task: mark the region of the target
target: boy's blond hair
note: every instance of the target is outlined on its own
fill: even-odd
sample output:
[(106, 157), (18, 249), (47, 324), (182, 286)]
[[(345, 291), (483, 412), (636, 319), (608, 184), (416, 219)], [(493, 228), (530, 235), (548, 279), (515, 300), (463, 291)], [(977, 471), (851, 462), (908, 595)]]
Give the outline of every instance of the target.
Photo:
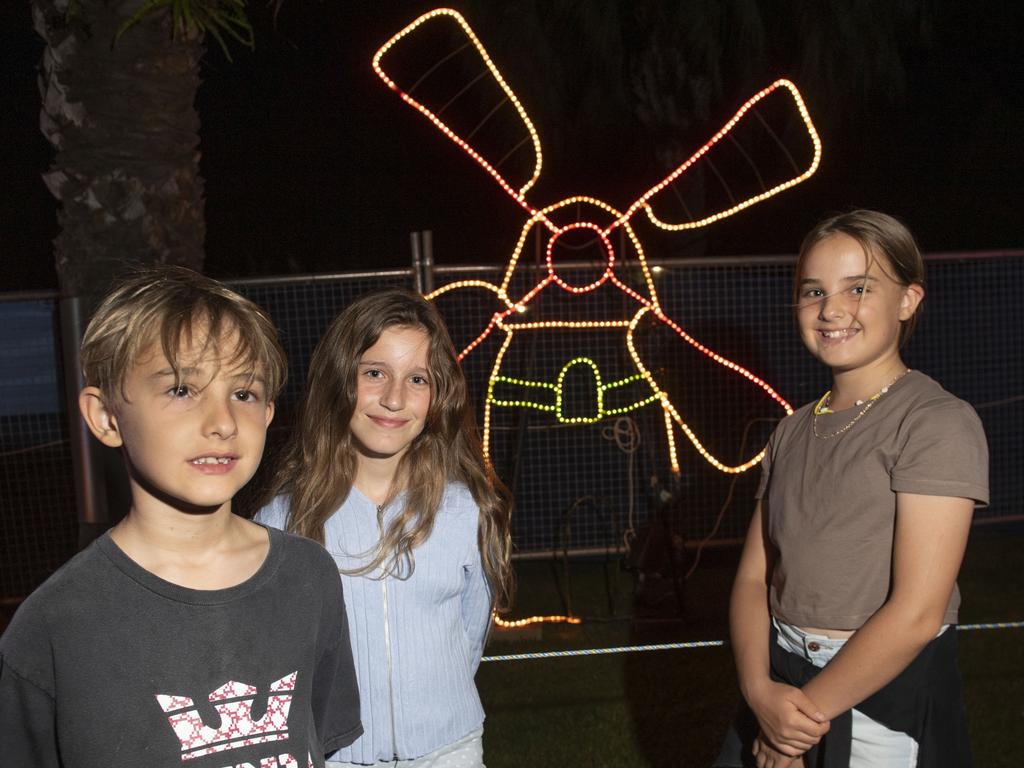
[(177, 266), (155, 265), (137, 269), (104, 299), (91, 318), (82, 341), (80, 357), (86, 386), (97, 386), (109, 405), (124, 400), (124, 382), (132, 367), (139, 362), (139, 355), (158, 340), (165, 356), (175, 373), (180, 375), (179, 355), (183, 348), (190, 348), (196, 340), (204, 346), (197, 353), (209, 351), (219, 354), (218, 344), (237, 333), (237, 343), (227, 362), (234, 365), (251, 367), (255, 374), (257, 366), (265, 382), (267, 402), (274, 401), (283, 388), (287, 375), (287, 362), (273, 323), (257, 305), (218, 282), (186, 268)]

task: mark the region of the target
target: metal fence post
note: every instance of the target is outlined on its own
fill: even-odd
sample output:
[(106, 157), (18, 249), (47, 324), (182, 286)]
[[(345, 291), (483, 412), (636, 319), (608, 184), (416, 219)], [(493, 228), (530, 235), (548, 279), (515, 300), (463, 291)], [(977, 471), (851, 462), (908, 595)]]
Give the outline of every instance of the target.
[(105, 483), (98, 447), (79, 414), (78, 396), (84, 382), (81, 371), (79, 349), (89, 313), (91, 302), (85, 296), (61, 297), (58, 307), (64, 378), (64, 389), (75, 486), (75, 497), (79, 526), (79, 547), (84, 546), (103, 530), (109, 522), (105, 504)]
[(432, 230), (425, 230), (421, 232), (422, 240), (422, 263), (421, 261), (422, 275), (423, 293), (431, 293), (434, 289), (434, 261), (432, 235)]
[(410, 233), (410, 241), (413, 279), (414, 283), (413, 288), (417, 293), (424, 294), (424, 289), (422, 269), (422, 254), (421, 233), (417, 231)]

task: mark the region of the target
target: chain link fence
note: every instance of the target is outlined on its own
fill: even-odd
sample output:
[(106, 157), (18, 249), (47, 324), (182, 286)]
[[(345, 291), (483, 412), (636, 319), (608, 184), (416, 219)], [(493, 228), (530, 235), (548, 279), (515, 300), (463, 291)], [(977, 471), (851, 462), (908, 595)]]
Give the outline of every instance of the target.
[[(735, 540), (744, 535), (759, 470), (725, 475), (706, 462), (675, 426), (680, 475), (671, 473), (665, 420), (630, 353), (623, 325), (583, 328), (541, 327), (517, 329), (506, 349), (492, 397), (489, 443), (496, 468), (515, 493), (514, 539), (519, 553), (634, 551), (659, 538), (688, 543)], [(74, 487), (60, 364), (56, 296), (9, 296), (0, 298), (0, 596), (9, 602), (24, 596), (73, 553), (77, 539)], [(928, 293), (923, 317), (904, 357), (976, 407), (984, 423), (990, 444), (992, 504), (975, 515), (978, 522), (1024, 518), (1024, 476), (1016, 469), (1024, 458), (1024, 356), (1019, 352), (1024, 326), (1014, 300), (1024, 282), (1024, 253), (943, 254), (928, 258)], [(652, 262), (652, 279), (665, 316), (703, 345), (759, 375), (795, 407), (819, 396), (828, 386), (828, 374), (805, 352), (794, 329), (790, 301), (792, 258), (766, 257)], [(737, 464), (755, 455), (784, 411), (757, 387), (716, 364), (664, 323), (644, 316), (632, 334), (636, 355), (707, 449), (726, 464)], [(270, 455), (289, 433), (312, 349), (330, 320), (353, 298), (371, 289), (415, 285), (413, 270), (238, 281), (233, 286), (267, 309), (279, 327), (290, 362), (290, 380), (280, 400), (268, 447)], [(598, 322), (630, 321), (641, 306), (634, 297), (610, 284), (576, 295), (549, 283), (515, 319), (531, 325), (568, 320)], [(449, 291), (436, 299), (458, 346), (477, 339), (499, 307), (494, 292), (478, 286)], [(482, 416), (492, 370), (506, 333), (494, 328), (462, 363)], [(499, 284), (503, 271), (496, 267), (443, 267), (432, 274), (436, 286), (467, 279)], [(509, 283), (509, 296), (520, 297), (547, 274), (539, 266), (523, 264)], [(589, 285), (601, 271), (577, 262), (558, 269), (567, 285)], [(622, 283), (647, 296), (642, 273), (623, 264), (615, 270)]]

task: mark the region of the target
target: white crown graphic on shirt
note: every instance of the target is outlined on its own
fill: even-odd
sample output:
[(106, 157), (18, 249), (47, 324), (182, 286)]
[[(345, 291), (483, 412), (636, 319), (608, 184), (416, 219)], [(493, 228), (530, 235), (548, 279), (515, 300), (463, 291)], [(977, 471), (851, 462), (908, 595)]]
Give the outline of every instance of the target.
[(256, 721), (252, 717), (253, 704), (258, 693), (256, 687), (231, 680), (210, 693), (208, 698), (221, 718), (218, 728), (211, 728), (204, 723), (193, 700), (186, 696), (170, 694), (156, 694), (157, 701), (168, 717), (170, 724), (181, 744), (183, 761), (256, 744), (288, 739), (288, 718), (297, 676), (297, 670), (270, 684), (266, 713)]

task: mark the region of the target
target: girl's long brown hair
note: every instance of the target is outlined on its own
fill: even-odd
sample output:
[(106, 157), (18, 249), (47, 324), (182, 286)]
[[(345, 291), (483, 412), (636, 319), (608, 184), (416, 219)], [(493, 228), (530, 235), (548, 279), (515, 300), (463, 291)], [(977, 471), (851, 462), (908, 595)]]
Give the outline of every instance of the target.
[(350, 426), (356, 403), (358, 362), (365, 351), (376, 343), (385, 329), (396, 327), (421, 329), (429, 336), (428, 365), (431, 399), (424, 427), (400, 460), (389, 499), (406, 490), (404, 509), (387, 527), (367, 563), (353, 573), (367, 574), (378, 569), (406, 578), (415, 566), (414, 549), (430, 537), (447, 483), (456, 480), (466, 484), (479, 508), (478, 544), (486, 576), (499, 611), (510, 607), (514, 586), (511, 564), (511, 495), (484, 460), (473, 409), (469, 401), (466, 383), (444, 322), (436, 308), (419, 295), (400, 289), (390, 289), (362, 296), (347, 307), (330, 325), (312, 355), (298, 426), (288, 444), (272, 478), (265, 502), (282, 491), (291, 495), (288, 530), (325, 544), (325, 522), (348, 498), (356, 474), (357, 458)]

